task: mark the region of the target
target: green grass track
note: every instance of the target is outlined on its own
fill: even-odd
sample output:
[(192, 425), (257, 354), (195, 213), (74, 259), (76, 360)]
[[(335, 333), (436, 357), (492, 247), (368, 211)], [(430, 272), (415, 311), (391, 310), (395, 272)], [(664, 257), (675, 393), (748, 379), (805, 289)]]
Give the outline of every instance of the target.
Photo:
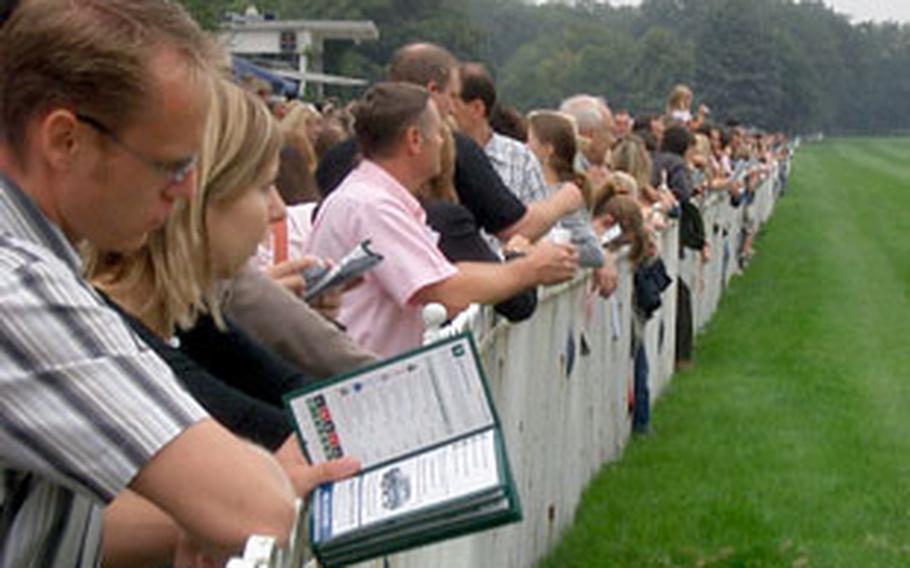
[(631, 442), (621, 460), (604, 468), (585, 493), (574, 524), (542, 567), (648, 566), (810, 566), (829, 567), (910, 566), (910, 139), (851, 139), (804, 145), (797, 153), (788, 190), (755, 244), (758, 252), (746, 275), (734, 280), (712, 322), (697, 340), (695, 368), (677, 376), (652, 413), (653, 434)]

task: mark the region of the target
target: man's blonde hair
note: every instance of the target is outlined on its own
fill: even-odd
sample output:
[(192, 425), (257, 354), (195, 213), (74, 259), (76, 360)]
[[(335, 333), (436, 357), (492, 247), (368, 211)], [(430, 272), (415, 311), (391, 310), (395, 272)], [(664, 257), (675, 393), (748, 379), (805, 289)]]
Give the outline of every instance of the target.
[(104, 286), (113, 291), (118, 288), (128, 290), (140, 282), (153, 282), (154, 292), (138, 316), (156, 312), (155, 318), (167, 330), (192, 327), (201, 313), (210, 313), (221, 328), (225, 326), (220, 312), (218, 294), (206, 223), (206, 210), (210, 204), (229, 202), (268, 183), (272, 170), (268, 167), (278, 157), (282, 142), (277, 124), (262, 101), (225, 79), (216, 81), (198, 167), (198, 188), (191, 199), (178, 202), (164, 227), (150, 235), (147, 244), (139, 250), (126, 256), (101, 254), (97, 251), (89, 251), (86, 265), (89, 278), (100, 278)]

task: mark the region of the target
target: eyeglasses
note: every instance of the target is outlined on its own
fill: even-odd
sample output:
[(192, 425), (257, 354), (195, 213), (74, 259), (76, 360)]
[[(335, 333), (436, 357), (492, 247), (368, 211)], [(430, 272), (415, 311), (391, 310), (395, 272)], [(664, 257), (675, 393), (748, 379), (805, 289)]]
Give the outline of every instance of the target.
[(95, 118), (79, 113), (75, 113), (77, 120), (92, 127), (97, 131), (111, 140), (129, 155), (149, 168), (166, 177), (169, 181), (168, 187), (182, 183), (195, 167), (197, 163), (197, 156), (192, 157), (172, 164), (165, 164), (146, 157), (121, 140), (113, 131)]

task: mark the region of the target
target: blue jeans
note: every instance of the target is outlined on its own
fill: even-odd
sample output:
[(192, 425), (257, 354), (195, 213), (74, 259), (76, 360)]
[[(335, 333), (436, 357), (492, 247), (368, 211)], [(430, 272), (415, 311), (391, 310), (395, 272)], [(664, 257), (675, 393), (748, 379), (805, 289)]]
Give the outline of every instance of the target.
[(649, 366), (643, 340), (635, 352), (634, 365), (633, 384), (634, 400), (632, 424), (634, 431), (640, 431), (646, 429), (650, 420), (650, 397), (648, 383)]

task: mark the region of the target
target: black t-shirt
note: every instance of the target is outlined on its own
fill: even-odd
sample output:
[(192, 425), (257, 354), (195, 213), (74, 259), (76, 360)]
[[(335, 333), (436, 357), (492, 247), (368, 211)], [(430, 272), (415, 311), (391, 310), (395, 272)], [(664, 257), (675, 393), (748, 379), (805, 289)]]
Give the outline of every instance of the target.
[(190, 330), (178, 332), (181, 350), (227, 384), (276, 407), (283, 408), (283, 396), (293, 390), (300, 388), (308, 382), (299, 369), (278, 356), (260, 344), (232, 322), (226, 319), (227, 330), (220, 330), (210, 316), (201, 316)]
[[(220, 333), (210, 320), (198, 334), (190, 333), (191, 341), (182, 341), (180, 350), (162, 340), (142, 323), (104, 296), (110, 305), (117, 310), (137, 335), (168, 365), (176, 377), (189, 393), (216, 421), (235, 434), (273, 451), (279, 448), (293, 431), (289, 418), (281, 403), (281, 393), (303, 385), (304, 381), (298, 372), (247, 337), (239, 339), (238, 330), (233, 327), (226, 336), (227, 340), (214, 350), (208, 349), (217, 338), (212, 333)], [(200, 362), (184, 350), (188, 346), (193, 354), (210, 351)], [(221, 359), (223, 363), (209, 369), (205, 362)]]
[[(421, 202), (427, 216), (427, 224), (440, 234), (439, 248), (450, 262), (467, 261), (500, 262), (500, 258), (493, 251), (479, 233), (475, 219), (471, 212), (461, 205), (438, 200)], [(537, 288), (532, 287), (509, 298), (495, 305), (496, 312), (513, 322), (522, 321), (531, 317), (537, 306)]]
[(495, 170), (481, 147), (468, 137), (455, 132), (456, 158), (454, 184), (461, 204), (473, 213), (478, 225), (489, 233), (494, 235), (518, 222), (526, 212), (526, 207), (509, 189)]
[[(478, 225), (489, 233), (494, 235), (518, 222), (525, 215), (526, 207), (507, 187), (491, 165), (488, 158), (481, 148), (471, 139), (455, 131), (454, 135), (456, 154), (454, 185), (461, 204), (473, 213)], [(326, 196), (335, 189), (353, 168), (357, 160), (358, 151), (355, 139), (350, 139), (333, 147), (324, 155), (317, 168), (316, 177), (322, 195)]]

